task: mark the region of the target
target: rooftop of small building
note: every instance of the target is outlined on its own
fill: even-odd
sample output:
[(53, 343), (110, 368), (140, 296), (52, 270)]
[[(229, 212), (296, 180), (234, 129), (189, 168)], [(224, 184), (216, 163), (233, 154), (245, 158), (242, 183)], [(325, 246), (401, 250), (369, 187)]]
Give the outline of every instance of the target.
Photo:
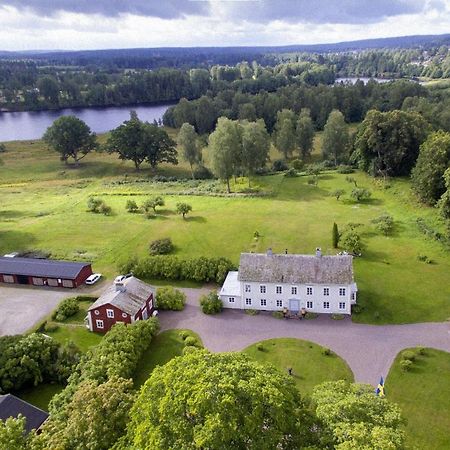
[(223, 296), (240, 297), (241, 293), (240, 292), (240, 282), (238, 279), (238, 271), (229, 271), (226, 278), (220, 291), (220, 295)]

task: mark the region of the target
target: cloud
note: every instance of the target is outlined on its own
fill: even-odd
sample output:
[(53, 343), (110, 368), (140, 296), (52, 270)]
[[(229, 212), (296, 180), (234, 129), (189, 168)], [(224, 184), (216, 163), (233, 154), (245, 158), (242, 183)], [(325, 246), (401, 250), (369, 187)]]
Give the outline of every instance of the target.
[(421, 12), (428, 4), (427, 0), (246, 0), (224, 1), (217, 0), (211, 2), (217, 14), (223, 14), (231, 19), (262, 23), (269, 23), (276, 20), (292, 23), (308, 23), (319, 24), (323, 23), (344, 24), (356, 24), (373, 23), (390, 17)]
[(35, 12), (39, 15), (48, 16), (52, 16), (57, 13), (64, 12), (84, 14), (98, 14), (107, 17), (115, 17), (124, 14), (131, 14), (140, 16), (155, 17), (166, 19), (171, 19), (183, 17), (187, 15), (207, 14), (209, 9), (209, 5), (207, 1), (176, 0), (0, 0), (0, 6), (11, 6), (19, 10), (30, 10)]

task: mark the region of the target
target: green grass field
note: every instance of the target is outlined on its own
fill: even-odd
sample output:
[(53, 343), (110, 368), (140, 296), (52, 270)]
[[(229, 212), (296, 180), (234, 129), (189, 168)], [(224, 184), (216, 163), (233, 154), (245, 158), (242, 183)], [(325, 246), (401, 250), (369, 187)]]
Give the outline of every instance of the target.
[(450, 435), (449, 431), (450, 417), (450, 385), (449, 381), (450, 367), (450, 353), (432, 349), (426, 349), (424, 356), (418, 356), (410, 372), (403, 372), (400, 366), (401, 354), (398, 355), (390, 371), (386, 381), (386, 390), (387, 398), (400, 406), (407, 421), (406, 429), (407, 441), (411, 448), (416, 449), (448, 450), (450, 446)]
[[(373, 198), (365, 204), (356, 204), (348, 198), (352, 187), (346, 180), (346, 175), (330, 172), (321, 175), (318, 186), (308, 185), (306, 177), (288, 178), (278, 175), (254, 178), (253, 185), (271, 195), (264, 197), (221, 197), (206, 195), (208, 190), (224, 189), (218, 182), (182, 183), (151, 183), (152, 172), (145, 168), (137, 175), (130, 163), (124, 163), (112, 155), (97, 153), (86, 157), (79, 168), (65, 167), (55, 154), (38, 141), (6, 143), (7, 151), (1, 155), (4, 164), (0, 168), (0, 253), (24, 249), (41, 249), (51, 251), (53, 257), (58, 258), (94, 261), (93, 268), (111, 278), (116, 275), (118, 263), (134, 255), (145, 256), (151, 240), (171, 236), (179, 256), (226, 256), (236, 263), (242, 251), (264, 251), (271, 246), (276, 252), (311, 253), (319, 245), (325, 253), (335, 253), (331, 246), (331, 230), (334, 220), (341, 229), (349, 222), (361, 223), (365, 248), (362, 258), (355, 259), (355, 276), (359, 289), (359, 302), (363, 308), (362, 313), (353, 315), (353, 320), (370, 323), (400, 323), (447, 320), (450, 316), (450, 285), (443, 283), (450, 272), (450, 255), (444, 246), (421, 235), (414, 220), (421, 216), (437, 230), (444, 230), (436, 209), (419, 206), (411, 194), (409, 181), (403, 179), (393, 180), (387, 190), (364, 173), (352, 174), (360, 186), (370, 188)], [(125, 211), (126, 200), (133, 199), (140, 205), (149, 195), (164, 195), (166, 204), (154, 219), (147, 219), (141, 214), (130, 214)], [(370, 221), (386, 211), (395, 218), (395, 233), (387, 238), (375, 230)], [(110, 217), (86, 212), (86, 204), (90, 194), (102, 197), (114, 212)], [(178, 201), (185, 201), (193, 205), (193, 211), (185, 221), (173, 212)], [(189, 176), (186, 164), (174, 167), (162, 165), (158, 174)], [(338, 188), (344, 188), (347, 194), (339, 201), (328, 194)], [(426, 264), (417, 260), (419, 254), (426, 255), (435, 263)], [(240, 189), (246, 186), (247, 180), (241, 179), (236, 187)], [(257, 229), (261, 236), (256, 242), (252, 236)]]
[(63, 385), (57, 384), (44, 383), (37, 386), (24, 389), (18, 392), (13, 393), (20, 398), (28, 402), (45, 411), (48, 411), (48, 405), (53, 396), (60, 392), (63, 389)]
[[(332, 353), (329, 355), (323, 355), (324, 348), (311, 342), (292, 338), (280, 338), (262, 341), (261, 343), (255, 343), (242, 351), (260, 363), (271, 363), (283, 372), (287, 374), (288, 368), (292, 368), (293, 378), (299, 390), (303, 394), (312, 394), (313, 387), (325, 381), (333, 381), (342, 380), (353, 381), (353, 375), (350, 369), (343, 359)], [(263, 350), (258, 350), (258, 344), (263, 346)]]

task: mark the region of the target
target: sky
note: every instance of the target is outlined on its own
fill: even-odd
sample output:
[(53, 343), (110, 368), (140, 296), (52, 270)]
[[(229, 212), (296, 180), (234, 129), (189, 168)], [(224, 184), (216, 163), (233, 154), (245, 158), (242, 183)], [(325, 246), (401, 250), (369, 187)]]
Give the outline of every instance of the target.
[(278, 45), (327, 43), (362, 39), (420, 34), (437, 34), (450, 33), (450, 0), (0, 0), (0, 50), (8, 50), (136, 48), (134, 47)]

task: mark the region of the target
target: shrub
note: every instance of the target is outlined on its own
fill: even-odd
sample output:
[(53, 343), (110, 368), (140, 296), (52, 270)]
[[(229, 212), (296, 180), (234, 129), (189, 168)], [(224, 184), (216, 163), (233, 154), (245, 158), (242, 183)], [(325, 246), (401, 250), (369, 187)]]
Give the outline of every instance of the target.
[(353, 188), (351, 192), (351, 196), (355, 201), (359, 202), (367, 200), (371, 197), (371, 193), (368, 189), (364, 188)]
[(262, 167), (255, 170), (255, 175), (259, 175), (261, 176), (270, 174), (273, 172), (267, 167)]
[(264, 351), (265, 349), (264, 350), (264, 345), (262, 343), (258, 343), (257, 345), (256, 343), (256, 347), (258, 351)]
[(297, 172), (295, 168), (291, 168), (287, 170), (284, 175), (286, 177), (296, 177), (298, 176)]
[(208, 314), (214, 314), (222, 312), (222, 302), (219, 298), (216, 291), (211, 291), (208, 295), (203, 295), (200, 299), (200, 305), (203, 313)]
[(101, 199), (93, 197), (89, 197), (87, 204), (88, 210), (89, 211), (95, 213), (99, 213), (100, 211), (100, 207), (104, 201)]
[(424, 347), (417, 347), (416, 349), (418, 354), (422, 356), (426, 355), (426, 348)]
[(47, 332), (52, 332), (56, 331), (59, 327), (60, 326), (53, 322), (46, 322), (44, 326), (44, 331)]
[(149, 251), (151, 255), (162, 255), (171, 253), (174, 249), (174, 246), (170, 238), (164, 238), (152, 241), (149, 247)]
[(404, 360), (408, 360), (412, 362), (414, 362), (416, 358), (416, 355), (414, 351), (408, 350), (406, 350), (402, 353), (401, 358)]
[(427, 255), (419, 254), (417, 257), (418, 260), (422, 262), (424, 262), (431, 265), (432, 261)]
[(355, 178), (348, 176), (345, 178), (348, 183), (354, 184), (355, 188), (357, 188), (357, 182)]
[(162, 287), (157, 290), (156, 297), (156, 303), (158, 308), (162, 310), (170, 310), (179, 311), (184, 309), (186, 299), (186, 295), (182, 291), (175, 289), (170, 286)]
[(331, 356), (332, 354), (332, 353), (331, 349), (327, 348), (323, 348), (322, 350), (322, 354), (325, 356)]
[(274, 161), (272, 165), (272, 170), (278, 172), (288, 170), (288, 167), (285, 161), (281, 159), (278, 159)]
[(0, 153), (2, 153), (6, 152), (6, 147), (4, 143), (0, 143)]
[(107, 216), (111, 215), (112, 213), (112, 208), (108, 205), (105, 203), (103, 201), (99, 208), (99, 213), (103, 214)]
[(57, 321), (61, 322), (74, 315), (79, 311), (80, 307), (77, 298), (71, 297), (73, 298), (68, 298), (63, 300), (58, 307), (53, 315), (53, 316)]
[(178, 333), (180, 338), (184, 340), (191, 335), (190, 334), (187, 330), (182, 330)]
[(372, 220), (372, 223), (374, 223), (378, 231), (382, 232), (383, 234), (388, 235), (392, 232), (394, 225), (394, 221), (393, 217), (388, 214), (385, 213), (376, 218)]
[(401, 360), (400, 363), (401, 370), (404, 372), (406, 372), (410, 371), (413, 365), (413, 362), (410, 360)]
[(331, 316), (333, 320), (342, 320), (346, 317), (342, 314), (339, 314), (335, 313), (337, 314), (332, 314), (332, 316)]
[(312, 320), (318, 318), (318, 313), (308, 312), (307, 311), (305, 318), (305, 319), (310, 320)]
[(247, 315), (254, 316), (259, 314), (259, 311), (254, 309), (245, 309), (245, 312)]
[(185, 345), (188, 346), (198, 346), (198, 342), (196, 338), (192, 336), (188, 336), (184, 341)]
[(341, 165), (337, 167), (337, 172), (341, 174), (347, 174), (354, 173), (355, 170), (350, 166), (346, 165)]
[(350, 253), (357, 255), (361, 254), (362, 248), (361, 238), (358, 232), (353, 229), (351, 229), (343, 233), (341, 237), (340, 242), (341, 247)]
[(323, 166), (320, 164), (314, 163), (316, 164), (310, 164), (306, 166), (305, 170), (306, 174), (313, 176), (317, 176), (320, 175), (321, 171), (323, 170)]
[(134, 200), (127, 200), (126, 205), (126, 210), (131, 213), (136, 213), (139, 209), (138, 205), (137, 204)]
[(214, 177), (213, 173), (206, 167), (202, 165), (200, 165), (194, 170), (194, 174), (193, 174), (195, 179), (205, 180), (206, 179), (213, 179)]
[(294, 159), (291, 164), (293, 169), (299, 171), (303, 169), (304, 165), (303, 161), (300, 159)]
[(271, 313), (272, 317), (279, 319), (283, 319), (284, 317), (283, 313), (280, 311), (275, 311)]

